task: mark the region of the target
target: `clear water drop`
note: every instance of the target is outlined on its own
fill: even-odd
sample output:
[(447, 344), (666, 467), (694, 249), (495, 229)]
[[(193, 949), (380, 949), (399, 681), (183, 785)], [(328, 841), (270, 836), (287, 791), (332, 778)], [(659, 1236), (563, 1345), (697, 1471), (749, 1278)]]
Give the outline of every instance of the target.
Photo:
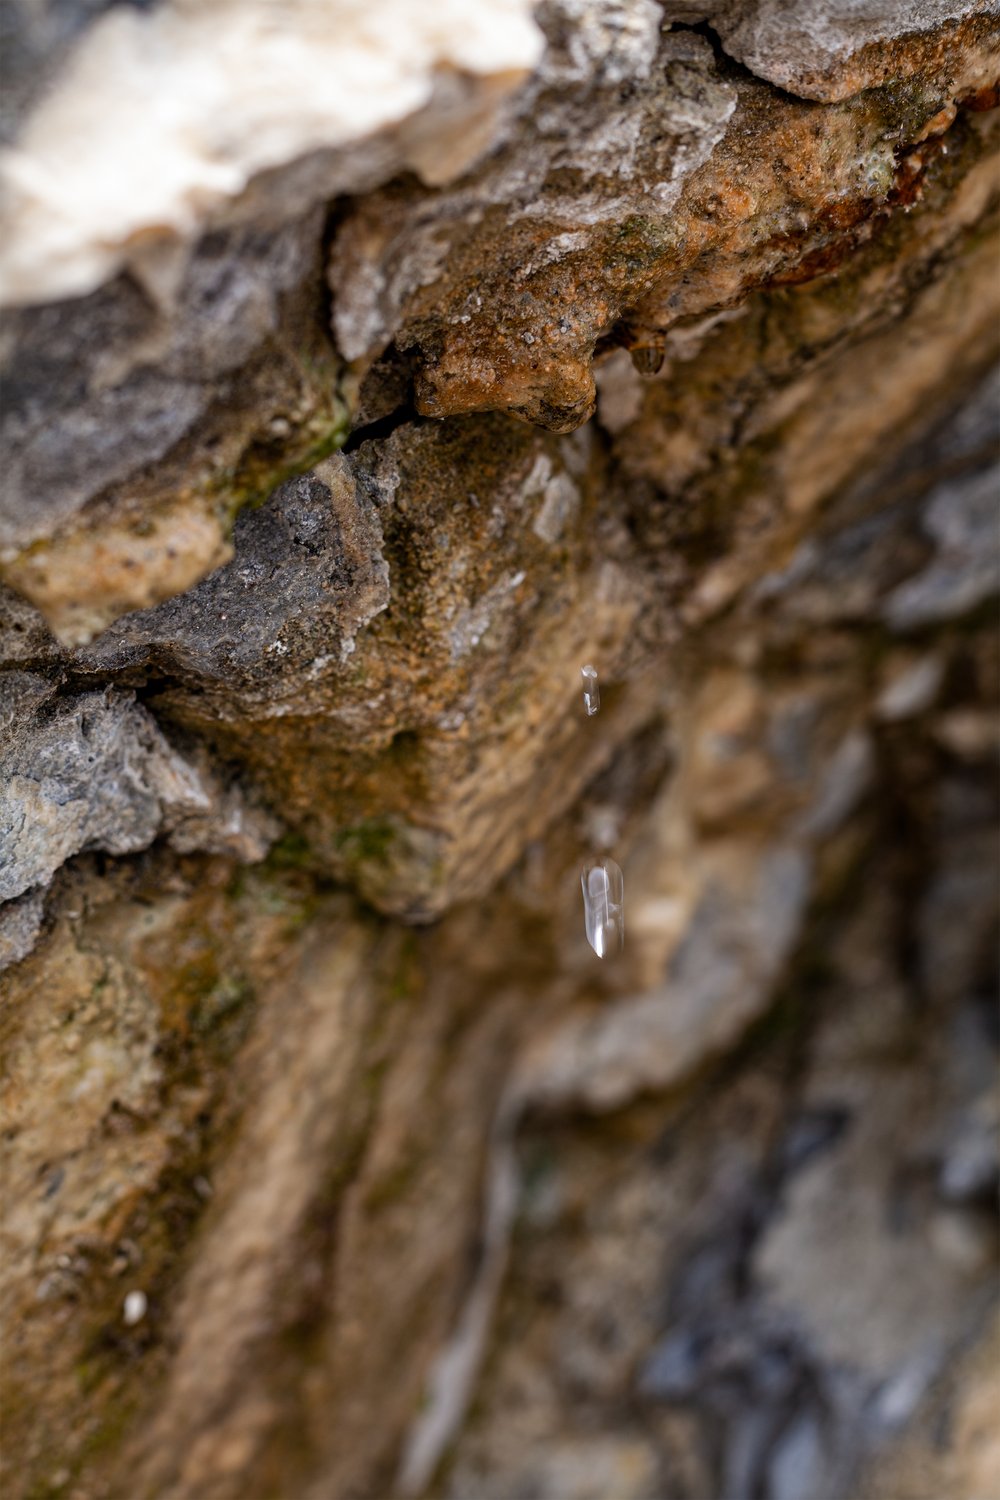
[(663, 366), (665, 358), (665, 349), (654, 344), (633, 347), (630, 351), (630, 355), (633, 366), (640, 375), (649, 378), (655, 376)]
[(621, 951), (624, 945), (624, 878), (620, 868), (612, 859), (602, 857), (588, 862), (581, 874), (587, 939), (597, 956), (603, 958)]
[(594, 716), (600, 709), (600, 693), (597, 670), (593, 665), (588, 664), (581, 667), (581, 677), (583, 681), (583, 695), (585, 708), (588, 716)]

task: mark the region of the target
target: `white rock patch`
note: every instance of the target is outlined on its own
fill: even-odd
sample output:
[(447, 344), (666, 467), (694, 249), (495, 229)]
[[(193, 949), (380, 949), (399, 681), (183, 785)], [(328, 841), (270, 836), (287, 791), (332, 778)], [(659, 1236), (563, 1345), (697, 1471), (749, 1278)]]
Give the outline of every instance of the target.
[[(31, 116), (16, 147), (0, 153), (0, 192), (8, 210), (0, 245), (0, 303), (29, 303), (89, 292), (120, 268), (137, 236), (193, 235), (217, 206), (238, 196), (254, 175), (322, 148), (350, 146), (424, 112), (410, 136), (402, 129), (380, 155), (384, 176), (404, 165), (417, 166), (429, 181), (459, 173), (489, 144), (489, 121), (483, 122), (483, 88), (455, 88), (456, 79), (488, 79), (494, 106), (538, 60), (542, 43), (529, 0), (438, 0), (424, 7), (393, 0), (215, 0), (211, 3), (174, 2), (150, 13), (118, 7), (94, 24), (70, 59), (57, 85)], [(464, 115), (469, 117), (465, 151), (454, 153)], [(435, 148), (448, 159), (435, 167)]]

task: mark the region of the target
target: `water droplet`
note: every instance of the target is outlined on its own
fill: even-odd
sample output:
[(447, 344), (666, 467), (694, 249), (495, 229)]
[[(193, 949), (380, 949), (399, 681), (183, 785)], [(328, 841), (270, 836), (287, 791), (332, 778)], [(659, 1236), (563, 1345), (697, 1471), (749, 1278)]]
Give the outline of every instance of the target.
[(128, 1327), (134, 1326), (142, 1320), (147, 1310), (147, 1296), (142, 1290), (133, 1290), (126, 1295), (123, 1306), (123, 1320)]
[(600, 710), (600, 694), (597, 670), (593, 665), (588, 664), (581, 667), (581, 675), (583, 682), (583, 695), (586, 711), (589, 717), (594, 715)]
[(665, 352), (663, 348), (651, 345), (633, 347), (629, 352), (634, 367), (639, 374), (648, 378), (656, 375), (663, 366), (665, 358)]
[(603, 857), (589, 862), (584, 868), (581, 877), (584, 902), (586, 935), (593, 950), (601, 958), (620, 952), (624, 945), (624, 882), (622, 870), (613, 860)]

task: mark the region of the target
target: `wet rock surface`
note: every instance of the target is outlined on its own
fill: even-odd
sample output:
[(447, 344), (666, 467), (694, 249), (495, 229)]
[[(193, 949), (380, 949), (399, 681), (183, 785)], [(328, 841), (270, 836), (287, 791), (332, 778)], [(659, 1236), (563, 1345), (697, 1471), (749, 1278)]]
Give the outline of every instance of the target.
[[(73, 243), (89, 285), (53, 294), (54, 240), (3, 318), (8, 458), (0, 494), (0, 1038), (4, 1059), (4, 1483), (12, 1496), (471, 1500), (980, 1500), (1000, 1489), (995, 1403), (998, 714), (996, 16), (986, 5), (911, 4), (887, 14), (741, 3), (717, 9), (550, 0), (482, 10), (452, 77), (448, 37), (396, 34), (369, 130), (309, 114), (307, 82), (281, 105), (282, 160), (254, 166), (261, 142), (190, 140), (235, 174), (203, 196), (177, 177), (185, 218)], [(112, 32), (85, 6), (62, 29), (13, 7), (27, 69), (5, 173), (43, 159), (61, 108), (102, 109), (78, 88)], [(602, 858), (624, 869), (626, 947), (601, 963), (584, 933), (579, 869)], [(262, 8), (249, 1), (189, 16), (167, 3), (154, 26), (182, 51), (199, 25), (258, 46)], [(309, 6), (294, 6), (271, 33), (299, 52)], [(232, 84), (233, 119), (258, 119), (250, 72)], [(9, 204), (14, 259), (40, 193)], [(579, 668), (596, 663), (601, 712), (585, 713)], [(365, 31), (343, 33), (362, 77)]]

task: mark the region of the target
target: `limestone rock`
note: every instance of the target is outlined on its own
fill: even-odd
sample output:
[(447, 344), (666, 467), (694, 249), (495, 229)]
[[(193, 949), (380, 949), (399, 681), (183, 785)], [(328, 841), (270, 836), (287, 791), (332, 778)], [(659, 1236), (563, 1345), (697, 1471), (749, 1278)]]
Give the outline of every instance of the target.
[[(641, 54), (629, 29), (629, 52), (617, 41), (583, 79), (564, 60), (559, 6), (543, 9), (551, 41), (532, 96), (529, 140), (501, 150), (456, 186), (437, 195), (431, 230), (424, 198), (399, 188), (368, 196), (342, 224), (332, 246), (331, 274), (337, 344), (361, 376), (390, 343), (411, 354), (417, 409), (438, 417), (471, 410), (508, 410), (558, 431), (574, 428), (594, 410), (592, 361), (618, 343), (637, 350), (662, 350), (665, 333), (684, 319), (736, 305), (761, 282), (806, 280), (835, 263), (905, 188), (902, 177), (925, 170), (910, 151), (952, 118), (950, 102), (973, 90), (995, 64), (988, 39), (972, 45), (952, 74), (916, 83), (904, 101), (888, 88), (847, 100), (826, 113), (821, 146), (810, 107), (720, 68), (702, 37), (669, 31)], [(507, 221), (499, 255), (490, 208), (503, 203)], [(750, 161), (740, 143), (762, 131), (769, 145)], [(610, 183), (599, 196), (594, 181)]]
[(31, 952), (39, 935), (44, 914), (44, 891), (39, 888), (23, 893), (20, 897), (5, 901), (0, 910), (0, 970), (18, 962)]
[(802, 96), (829, 102), (886, 82), (909, 76), (927, 66), (932, 54), (936, 71), (945, 73), (985, 35), (995, 35), (996, 14), (984, 0), (918, 0), (879, 9), (850, 3), (833, 6), (810, 3), (790, 7), (777, 0), (736, 0), (710, 12), (710, 20), (728, 52), (758, 76)]
[(50, 682), (33, 674), (20, 672), (6, 676), (0, 755), (4, 790), (0, 796), (0, 899), (6, 901), (46, 884), (68, 858), (84, 849), (101, 849), (118, 856), (148, 846), (161, 831), (171, 831), (180, 848), (217, 848), (253, 859), (263, 857), (273, 823), (245, 811), (238, 793), (225, 796), (168, 744), (153, 718), (127, 693), (115, 690), (58, 696)]
[(124, 612), (145, 607), (186, 588), (227, 558), (233, 519), (243, 505), (262, 498), (290, 464), (319, 456), (339, 439), (343, 409), (332, 391), (336, 367), (324, 338), (315, 326), (315, 278), (322, 234), (322, 213), (313, 212), (278, 230), (236, 229), (209, 237), (186, 265), (157, 280), (123, 275), (86, 297), (49, 307), (18, 309), (6, 315), (4, 431), (10, 460), (0, 502), (0, 555), (8, 581), (40, 607), (57, 633), (70, 644), (88, 639)]

